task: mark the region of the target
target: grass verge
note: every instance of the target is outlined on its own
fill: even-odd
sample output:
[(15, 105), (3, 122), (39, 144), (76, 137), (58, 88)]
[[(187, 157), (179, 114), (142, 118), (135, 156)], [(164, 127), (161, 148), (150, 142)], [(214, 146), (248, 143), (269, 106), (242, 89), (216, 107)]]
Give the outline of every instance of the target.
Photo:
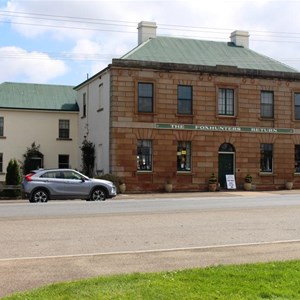
[(300, 299), (300, 261), (289, 261), (285, 262), (280, 262), (225, 266), (219, 266), (200, 269), (191, 269), (178, 271), (144, 274), (137, 273), (128, 275), (109, 276), (77, 281), (73, 282), (54, 284), (31, 291), (2, 298), (6, 300), (15, 300), (19, 299), (26, 300), (53, 299), (57, 300), (78, 299), (95, 299), (99, 300), (112, 299), (154, 299), (158, 300), (163, 299), (198, 299), (202, 300), (221, 299), (239, 300), (246, 299), (252, 300), (261, 299), (285, 300)]

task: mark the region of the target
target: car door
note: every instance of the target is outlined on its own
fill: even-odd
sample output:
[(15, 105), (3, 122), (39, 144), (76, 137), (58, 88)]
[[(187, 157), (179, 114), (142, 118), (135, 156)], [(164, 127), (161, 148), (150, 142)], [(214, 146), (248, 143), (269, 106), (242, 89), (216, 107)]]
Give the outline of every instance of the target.
[(61, 171), (50, 171), (43, 175), (43, 177), (47, 177), (47, 186), (50, 191), (51, 195), (51, 197), (65, 197), (66, 195), (66, 181), (64, 175), (65, 174)]
[(81, 177), (80, 174), (76, 173), (77, 172), (67, 170), (63, 171), (64, 181), (64, 189), (65, 195), (66, 195), (73, 198), (87, 197), (89, 195), (90, 187), (89, 180), (86, 180)]

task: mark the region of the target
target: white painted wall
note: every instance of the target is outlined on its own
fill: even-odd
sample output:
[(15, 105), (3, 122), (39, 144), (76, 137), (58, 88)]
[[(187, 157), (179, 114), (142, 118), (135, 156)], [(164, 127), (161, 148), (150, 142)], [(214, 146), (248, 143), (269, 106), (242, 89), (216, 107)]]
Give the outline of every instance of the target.
[[(109, 124), (110, 120), (110, 75), (108, 70), (99, 76), (96, 76), (84, 85), (79, 88), (77, 95), (77, 102), (80, 108), (79, 119), (79, 137), (78, 142), (80, 147), (85, 137), (89, 141), (93, 142), (95, 146), (95, 152), (96, 156), (95, 165), (95, 175), (101, 171), (105, 174), (110, 172), (109, 159), (109, 136), (110, 128)], [(86, 93), (87, 112), (85, 117), (82, 116), (83, 112), (83, 94)], [(81, 157), (81, 150), (79, 156), (79, 165), (82, 166)], [(102, 90), (101, 101), (100, 98), (100, 90)]]
[[(78, 168), (78, 112), (66, 112), (44, 111), (39, 110), (35, 111), (15, 110), (6, 110), (0, 109), (0, 116), (4, 118), (4, 137), (0, 137), (0, 153), (3, 153), (3, 173), (0, 173), (0, 181), (5, 181), (5, 175), (7, 166), (10, 159), (16, 159), (23, 162), (23, 156), (33, 142), (40, 146), (40, 151), (44, 156), (44, 168), (58, 168), (58, 154), (64, 154), (69, 155), (69, 159), (70, 167), (74, 168)], [(70, 140), (59, 140), (59, 119), (70, 120)]]

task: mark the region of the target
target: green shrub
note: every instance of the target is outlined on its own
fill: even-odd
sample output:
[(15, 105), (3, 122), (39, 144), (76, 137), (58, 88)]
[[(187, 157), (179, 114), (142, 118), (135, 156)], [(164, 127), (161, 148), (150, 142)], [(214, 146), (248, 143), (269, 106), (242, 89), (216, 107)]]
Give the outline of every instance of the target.
[[(11, 159), (9, 162), (9, 163), (6, 170), (6, 185), (19, 185), (21, 181), (20, 170), (19, 166), (16, 160), (15, 159)], [(1, 193), (5, 196), (10, 197), (15, 197), (20, 196), (20, 191), (18, 190), (5, 190)]]
[(100, 176), (95, 177), (95, 178), (107, 180), (113, 182), (117, 189), (117, 192), (120, 193), (120, 184), (124, 183), (123, 182), (121, 178), (115, 175), (111, 174), (107, 173), (109, 174), (105, 174)]
[(92, 176), (95, 162), (95, 146), (93, 143), (86, 140), (85, 139), (82, 143), (82, 145), (80, 148), (82, 152), (82, 160), (83, 168), (82, 172), (87, 176), (90, 177)]

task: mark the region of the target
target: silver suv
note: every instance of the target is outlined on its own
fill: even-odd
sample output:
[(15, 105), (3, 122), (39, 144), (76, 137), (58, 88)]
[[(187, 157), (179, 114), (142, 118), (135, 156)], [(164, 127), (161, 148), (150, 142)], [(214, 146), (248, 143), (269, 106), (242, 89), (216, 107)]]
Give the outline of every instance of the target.
[(22, 188), (24, 196), (31, 202), (46, 202), (50, 199), (84, 199), (94, 201), (105, 200), (116, 196), (117, 194), (116, 187), (112, 182), (105, 180), (89, 178), (86, 176), (75, 170), (69, 169), (52, 169), (44, 170), (39, 170), (33, 171), (25, 176), (22, 182)]

